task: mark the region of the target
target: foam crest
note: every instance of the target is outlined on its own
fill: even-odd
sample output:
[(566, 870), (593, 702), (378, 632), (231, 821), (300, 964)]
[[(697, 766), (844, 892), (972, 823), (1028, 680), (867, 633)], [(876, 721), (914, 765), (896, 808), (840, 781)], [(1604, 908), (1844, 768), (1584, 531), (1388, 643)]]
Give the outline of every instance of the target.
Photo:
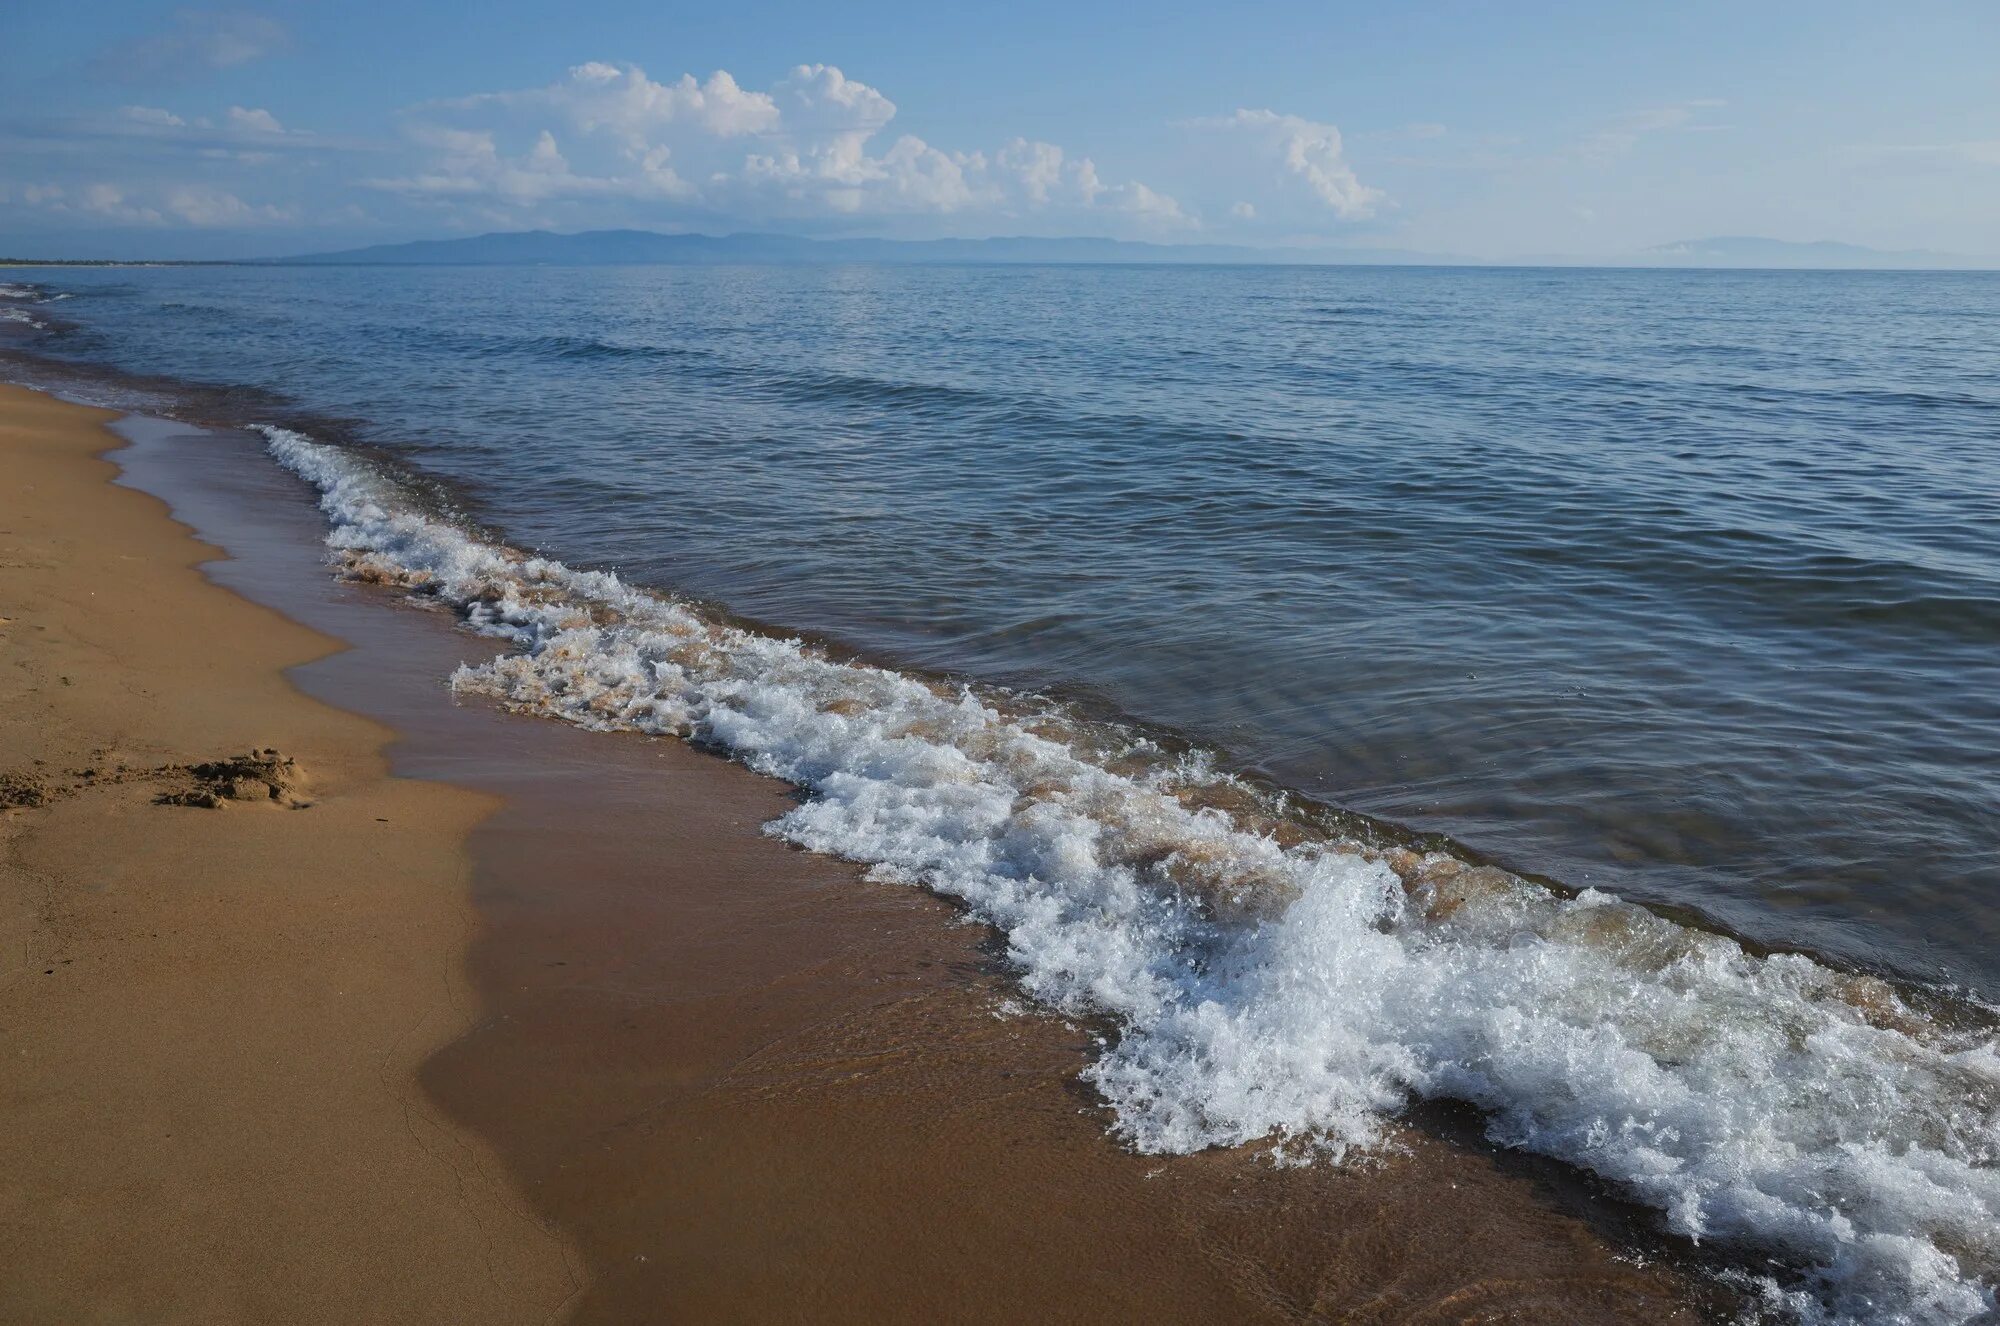
[(1034, 697), (943, 685), (740, 629), (621, 580), (483, 542), (403, 501), (394, 484), (349, 454), (267, 427), (272, 454), (319, 487), (347, 573), (437, 598), (513, 650), (452, 678), (455, 689), (585, 726), (696, 738), (812, 794), (768, 829), (801, 846), (870, 864), (874, 875), (948, 894), (1004, 934), (1025, 990), (1053, 1009), (1112, 1018), (1119, 1032), (1087, 1072), (1129, 1145), (1158, 1154), (1261, 1141), (1293, 1160), (1383, 1143), (1387, 1119), (1414, 1096), (1468, 1101), (1488, 1112), (1492, 1139), (1586, 1168), (1657, 1211), (1675, 1233), (1726, 1246), (1740, 1262), (1789, 1268), (1769, 1300), (1835, 1320), (1962, 1324), (1992, 1311), (2000, 1266), (2000, 1056), (1989, 1033), (1947, 1028), (1881, 982), (1836, 971), (1799, 955), (1762, 956), (1595, 891), (1564, 898), (1500, 870), (1317, 829), (1278, 798), (1116, 725), (1091, 723)]

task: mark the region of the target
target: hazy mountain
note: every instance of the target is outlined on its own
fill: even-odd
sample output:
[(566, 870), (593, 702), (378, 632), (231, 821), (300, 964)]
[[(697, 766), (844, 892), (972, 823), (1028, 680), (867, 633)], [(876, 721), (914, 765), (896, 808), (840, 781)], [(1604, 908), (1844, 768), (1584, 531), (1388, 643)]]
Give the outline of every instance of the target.
[(1757, 237), (1713, 237), (1658, 246), (1644, 251), (1643, 258), (1651, 265), (1714, 267), (1850, 269), (1917, 268), (1964, 268), (1992, 266), (1988, 261), (1926, 251), (1888, 251), (1831, 241), (1799, 242)]
[[(1358, 265), (1489, 265), (1480, 260), (1403, 250), (1359, 248), (1263, 248), (1218, 244), (1167, 244), (1085, 237), (906, 240), (872, 238), (822, 239), (786, 235), (743, 233), (718, 236), (615, 229), (567, 234), (538, 230), (386, 245), (272, 260), (300, 264), (578, 265), (863, 262), (898, 263), (1178, 263)], [(1658, 246), (1628, 257), (1582, 259), (1557, 255), (1521, 260), (1518, 265), (1836, 269), (1971, 268), (1995, 266), (1992, 261), (1928, 252), (1894, 252), (1828, 241), (1798, 242), (1756, 237), (1716, 237)]]
[(276, 260), (291, 263), (367, 264), (552, 265), (863, 262), (1077, 263), (1082, 262), (1175, 263), (1447, 264), (1466, 261), (1445, 256), (1384, 249), (1262, 249), (1232, 245), (1160, 244), (1099, 238), (1051, 238), (1017, 237), (925, 240), (824, 239), (765, 234), (699, 235), (616, 230), (563, 234), (539, 230), (387, 245)]

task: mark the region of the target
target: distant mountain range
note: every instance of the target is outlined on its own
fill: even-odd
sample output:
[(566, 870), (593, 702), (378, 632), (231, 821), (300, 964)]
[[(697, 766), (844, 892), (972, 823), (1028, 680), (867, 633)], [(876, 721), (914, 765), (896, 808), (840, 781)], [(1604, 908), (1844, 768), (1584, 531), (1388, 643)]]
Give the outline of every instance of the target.
[(1925, 251), (1890, 251), (1830, 241), (1798, 242), (1756, 237), (1717, 237), (1658, 246), (1644, 251), (1647, 265), (1718, 267), (1846, 269), (1922, 268), (1971, 268), (1995, 266), (1994, 260), (1983, 260)]
[(388, 245), (275, 260), (288, 263), (374, 264), (565, 265), (871, 262), (876, 263), (1024, 263), (1437, 264), (1469, 261), (1444, 256), (1385, 249), (1265, 249), (1234, 245), (1161, 244), (1100, 238), (1005, 237), (978, 239), (901, 240), (872, 238), (822, 239), (786, 235), (742, 233), (723, 236), (611, 230), (566, 234), (537, 230)]
[[(824, 239), (772, 234), (673, 234), (636, 230), (606, 230), (567, 234), (536, 230), (386, 245), (271, 260), (291, 264), (403, 265), (498, 265), (785, 264), (835, 262), (904, 263), (1174, 263), (1358, 265), (1506, 265), (1446, 255), (1376, 248), (1264, 248), (1216, 244), (1165, 244), (1097, 238), (1006, 237), (978, 239), (899, 240), (874, 238)], [(1806, 243), (1751, 237), (1720, 237), (1658, 246), (1623, 259), (1540, 258), (1524, 265), (1765, 268), (1964, 268), (1993, 266), (1995, 262), (1926, 252), (1893, 252), (1831, 242)]]

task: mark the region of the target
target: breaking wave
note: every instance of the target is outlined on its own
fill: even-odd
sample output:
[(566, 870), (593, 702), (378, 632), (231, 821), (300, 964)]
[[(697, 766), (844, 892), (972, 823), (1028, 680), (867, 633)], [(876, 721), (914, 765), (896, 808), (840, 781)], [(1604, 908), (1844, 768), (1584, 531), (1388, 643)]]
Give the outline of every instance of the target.
[(1454, 1098), (1485, 1110), (1491, 1140), (1579, 1165), (1657, 1212), (1673, 1233), (1724, 1247), (1741, 1266), (1785, 1268), (1767, 1294), (1802, 1317), (1836, 1321), (1964, 1324), (1993, 1311), (2000, 1272), (2000, 1053), (1986, 1019), (1942, 1018), (1886, 983), (1791, 954), (1763, 955), (1593, 890), (1567, 898), (1499, 869), (1399, 844), (1219, 771), (1211, 761), (1028, 695), (920, 679), (737, 627), (675, 599), (481, 540), (416, 508), (390, 479), (351, 454), (266, 426), (271, 453), (318, 488), (345, 573), (436, 598), (512, 650), (452, 677), (456, 690), (589, 727), (698, 739), (811, 795), (767, 829), (798, 845), (869, 864), (872, 876), (948, 894), (1003, 934), (1027, 992), (1057, 1011), (1110, 1018), (1118, 1031), (1085, 1074), (1114, 1110), (1116, 1134), (1141, 1152), (1174, 1153), (1259, 1141), (1291, 1160), (1384, 1144), (1388, 1119), (1413, 1098)]

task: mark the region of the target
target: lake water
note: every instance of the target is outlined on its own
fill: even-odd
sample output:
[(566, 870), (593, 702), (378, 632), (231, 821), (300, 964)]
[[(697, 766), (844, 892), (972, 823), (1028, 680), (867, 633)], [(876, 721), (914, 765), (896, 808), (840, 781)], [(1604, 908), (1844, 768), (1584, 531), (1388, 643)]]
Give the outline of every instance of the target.
[(1468, 1101), (1486, 1113), (1490, 1137), (1589, 1169), (1681, 1234), (1732, 1250), (1842, 1320), (1968, 1321), (1991, 1309), (2000, 1260), (2000, 1068), (1987, 999), (2000, 972), (2000, 275), (1256, 268), (827, 266), (740, 268), (226, 268), (45, 271), (0, 289), (10, 342), (35, 354), (154, 376), (146, 401), (203, 419), (261, 425), (274, 456), (318, 488), (345, 569), (440, 601), (514, 648), (453, 686), (583, 726), (693, 736), (807, 793), (771, 831), (953, 897), (1002, 934), (1028, 994), (1118, 1028), (1087, 1074), (1129, 1145), (1164, 1154), (1255, 1140), (1334, 1152), (1378, 1142), (1380, 1121), (1414, 1096)]
[(1992, 991), (2000, 977), (2000, 343), (2000, 275), (1975, 274), (1227, 268), (789, 267), (785, 268), (165, 269), (61, 272), (53, 311), (82, 325), (47, 348), (181, 379), (270, 388), (454, 483), (475, 515), (519, 544), (718, 601), (756, 620), (831, 636), (897, 663), (1086, 694), (1320, 798), (1456, 838), (1517, 868), (1696, 910), (1758, 940)]

